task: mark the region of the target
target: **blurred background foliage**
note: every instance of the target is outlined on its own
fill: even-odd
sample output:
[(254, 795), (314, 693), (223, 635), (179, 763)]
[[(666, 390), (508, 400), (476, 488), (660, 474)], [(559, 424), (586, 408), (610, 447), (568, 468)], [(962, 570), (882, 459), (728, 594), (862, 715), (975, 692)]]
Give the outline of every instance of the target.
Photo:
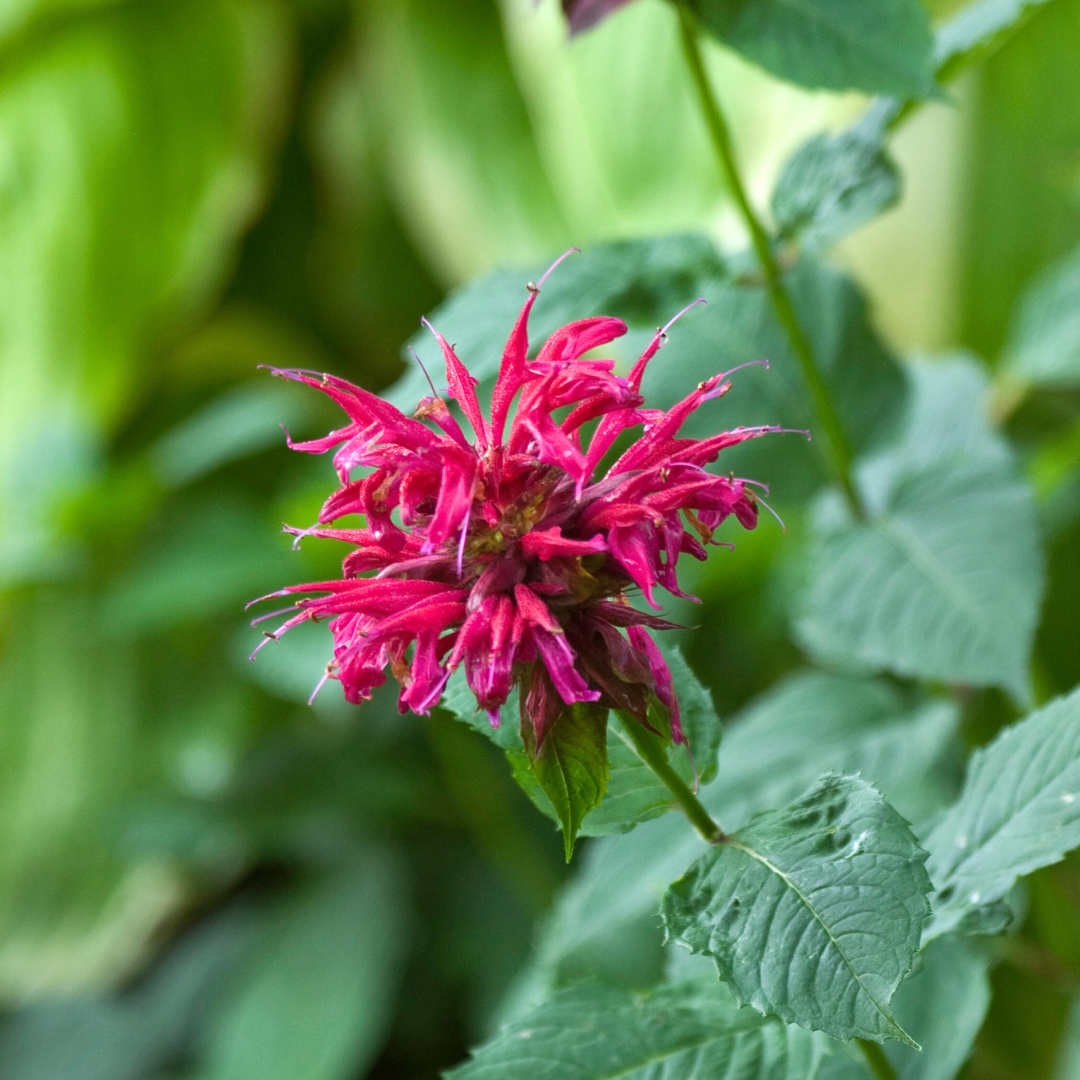
[[(285, 452), (278, 423), (305, 434), (332, 422), (316, 397), (271, 382), (256, 364), (330, 369), (377, 391), (400, 376), (402, 344), (450, 288), (499, 264), (531, 266), (565, 247), (668, 231), (705, 230), (725, 253), (744, 244), (683, 73), (674, 17), (661, 0), (641, 0), (569, 46), (557, 3), (522, 0), (0, 0), (0, 1008), (0, 1075), (7, 1080), (314, 1080), (433, 1077), (489, 1030), (565, 875), (559, 838), (516, 788), (493, 746), (447, 717), (398, 717), (392, 693), (353, 710), (332, 684), (308, 707), (328, 646), (319, 627), (301, 628), (252, 663), (243, 602), (289, 582), (334, 575), (337, 555), (329, 544), (291, 550), (279, 524), (311, 522), (331, 483), (330, 463)], [(1006, 46), (950, 87), (952, 102), (925, 106), (892, 142), (906, 185), (900, 206), (844, 241), (829, 257), (863, 289), (871, 321), (891, 348), (912, 355), (971, 350), (992, 373), (1004, 362), (1024, 288), (1080, 241), (1080, 0), (1052, 0)], [(993, 976), (997, 993), (969, 1074), (986, 1080), (1079, 1076), (1080, 866), (1071, 861), (1036, 875), (1021, 941)], [(701, 630), (686, 639), (691, 661), (727, 716), (804, 662), (787, 626), (807, 485), (771, 475), (789, 534), (766, 525), (698, 574)], [(1080, 383), (1075, 372), (1032, 392), (995, 378), (995, 400), (1035, 485), (1051, 575), (1034, 664), (1040, 700), (1080, 682)], [(865, 98), (795, 90), (717, 46), (706, 58), (728, 108), (753, 197), (764, 206), (785, 157), (809, 134), (856, 118)], [(961, 730), (981, 743), (1017, 713), (1001, 691), (970, 692)], [(625, 935), (620, 947), (638, 958), (611, 977), (641, 982), (659, 961)], [(725, 423), (746, 422), (734, 393), (725, 404)]]

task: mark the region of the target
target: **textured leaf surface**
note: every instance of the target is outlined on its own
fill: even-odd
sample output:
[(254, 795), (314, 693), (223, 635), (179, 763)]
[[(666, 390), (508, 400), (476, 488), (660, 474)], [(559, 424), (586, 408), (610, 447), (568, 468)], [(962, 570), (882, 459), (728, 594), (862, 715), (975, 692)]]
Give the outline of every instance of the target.
[(727, 841), (703, 854), (666, 893), (661, 913), (670, 938), (695, 952), (711, 956), (739, 1003), (841, 1039), (907, 1038), (892, 1016), (888, 1003), (917, 952), (929, 906), (930, 881), (922, 864), (926, 858), (904, 821), (869, 784), (855, 777), (828, 776), (785, 810), (762, 813)]
[[(971, 1053), (975, 1038), (983, 1024), (990, 1001), (989, 956), (977, 952), (961, 937), (950, 935), (936, 940), (918, 953), (912, 972), (901, 984), (892, 1001), (894, 1016), (921, 1047), (921, 1052), (899, 1042), (886, 1043), (885, 1052), (900, 1080), (953, 1080)], [(871, 1075), (865, 1058), (854, 1045), (836, 1047), (819, 1072), (820, 1080), (870, 1080)]]
[[(607, 788), (601, 805), (593, 809), (582, 821), (577, 835), (597, 836), (626, 831), (675, 807), (670, 791), (641, 760), (618, 723), (609, 723), (606, 738), (609, 769)], [(722, 728), (709, 691), (700, 683), (677, 647), (662, 646), (679, 698), (684, 729), (693, 755), (693, 763), (685, 747), (669, 745), (666, 751), (673, 766), (688, 783), (692, 783), (695, 765), (700, 783), (708, 782), (716, 775)], [(485, 713), (476, 709), (475, 699), (459, 670), (449, 681), (440, 705), (508, 752), (515, 777), (539, 809), (561, 825), (552, 803), (537, 782), (524, 751), (517, 722), (518, 700), (516, 689), (502, 711), (503, 721), (498, 729), (492, 728)]]
[(916, 0), (743, 0), (696, 0), (703, 23), (729, 45), (780, 78), (808, 87), (838, 90), (850, 89), (915, 98), (925, 96), (933, 90), (932, 35), (926, 12)]
[(1002, 686), (1020, 700), (1028, 700), (1028, 663), (1042, 590), (1043, 572), (1031, 492), (1010, 461), (1007, 447), (990, 432), (980, 413), (984, 380), (970, 363), (961, 360), (913, 369), (915, 392), (903, 439), (896, 448), (866, 463), (858, 476), (871, 514), (867, 522), (855, 522), (835, 495), (821, 501), (814, 519), (810, 577), (796, 631), (805, 645), (820, 656), (882, 668), (904, 675), (969, 684)]
[[(566, 857), (569, 862), (584, 815), (600, 805), (607, 787), (609, 771), (606, 747), (608, 719), (608, 708), (588, 703), (578, 703), (565, 708), (538, 748), (534, 747), (529, 738), (526, 746), (533, 774), (554, 808), (562, 827)], [(531, 728), (525, 728), (526, 737), (531, 736)]]
[(397, 863), (376, 849), (367, 849), (361, 866), (338, 870), (302, 893), (267, 927), (261, 951), (219, 1015), (207, 1055), (208, 1075), (217, 1080), (342, 1080), (364, 1073), (381, 1043), (390, 1017), (404, 950), (404, 883)]
[(935, 917), (926, 934), (931, 938), (957, 925), (967, 914), (1004, 897), (1019, 877), (1057, 861), (1080, 844), (1080, 691), (1075, 691), (1004, 730), (990, 745), (973, 752), (961, 797), (925, 841), (931, 855), (927, 865), (937, 891), (934, 901)]
[(1037, 383), (1060, 384), (1075, 384), (1080, 381), (1080, 248), (1067, 258), (1038, 276), (1022, 297), (1005, 352), (1007, 370), (1022, 379)]
[[(951, 737), (957, 721), (955, 705), (934, 702), (907, 713), (896, 691), (882, 683), (808, 673), (795, 676), (760, 698), (726, 727), (719, 777), (701, 792), (703, 802), (727, 830), (737, 830), (756, 812), (781, 806), (798, 797), (825, 771), (861, 772), (889, 796), (911, 793), (923, 783)], [(702, 841), (679, 813), (639, 826), (632, 834), (600, 840), (585, 854), (581, 871), (561, 895), (539, 943), (536, 963), (539, 982), (556, 981), (618, 949), (633, 935), (643, 956), (649, 940), (659, 941), (656, 916), (664, 891), (702, 851)], [(927, 800), (920, 795), (912, 804), (921, 808)]]
[(449, 1080), (624, 1080), (692, 1080), (696, 1078), (737, 1076), (745, 1080), (813, 1080), (820, 1057), (820, 1044), (809, 1033), (737, 1008), (726, 988), (712, 979), (689, 979), (642, 993), (607, 987), (583, 987), (561, 991), (474, 1052), (470, 1061), (446, 1074)]

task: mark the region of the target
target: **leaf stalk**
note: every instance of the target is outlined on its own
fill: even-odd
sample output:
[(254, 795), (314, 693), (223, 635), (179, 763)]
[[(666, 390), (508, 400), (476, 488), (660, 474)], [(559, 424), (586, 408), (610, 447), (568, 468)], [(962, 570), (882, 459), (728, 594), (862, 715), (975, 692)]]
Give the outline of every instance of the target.
[(863, 1054), (871, 1071), (878, 1080), (899, 1080), (898, 1074), (885, 1054), (881, 1045), (873, 1041), (862, 1039), (855, 1040)]
[(678, 804), (694, 827), (709, 844), (723, 843), (727, 837), (686, 783), (673, 768), (667, 758), (666, 751), (642, 725), (632, 718), (617, 714), (619, 722), (640, 758), (657, 776), (671, 792)]
[(772, 248), (771, 238), (751, 205), (736, 164), (728, 126), (706, 72), (698, 38), (696, 19), (684, 2), (677, 5), (684, 52), (716, 154), (729, 187), (750, 234), (753, 246), (764, 273), (774, 310), (789, 339), (812, 399), (819, 422), (825, 434), (830, 461), (849, 507), (856, 518), (865, 519), (865, 511), (852, 479), (853, 455), (828, 386), (823, 375), (812, 345), (801, 325)]

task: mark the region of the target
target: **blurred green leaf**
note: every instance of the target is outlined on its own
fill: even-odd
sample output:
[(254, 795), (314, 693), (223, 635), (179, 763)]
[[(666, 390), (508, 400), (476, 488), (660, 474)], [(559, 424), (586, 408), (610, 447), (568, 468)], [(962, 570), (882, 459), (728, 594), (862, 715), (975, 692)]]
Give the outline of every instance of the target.
[(570, 860), (583, 818), (601, 803), (607, 788), (609, 773), (607, 750), (608, 708), (587, 702), (580, 702), (564, 708), (538, 748), (535, 744), (531, 725), (525, 725), (523, 730), (530, 767), (538, 783), (552, 803), (562, 826), (566, 859)]
[(1080, 845), (1080, 690), (1058, 699), (1021, 722), (1006, 728), (989, 746), (973, 752), (961, 797), (925, 841), (931, 853), (928, 869), (935, 883), (934, 920), (927, 930), (928, 940), (956, 926), (967, 914), (1004, 897), (1018, 878), (1061, 859), (1067, 852)]
[[(699, 296), (701, 279), (722, 274), (722, 264), (711, 242), (700, 234), (673, 235), (593, 245), (581, 254), (573, 254), (550, 276), (535, 304), (531, 322), (532, 355), (547, 336), (566, 323), (597, 314), (613, 315), (652, 329), (668, 321), (682, 306)], [(497, 270), (462, 287), (428, 317), (434, 327), (451, 342), (472, 375), (480, 381), (493, 380), (498, 371), (504, 347), (527, 296), (526, 283), (539, 280), (549, 263), (521, 270)], [(386, 395), (403, 409), (411, 410), (429, 391), (424, 374), (410, 357), (408, 372)], [(427, 330), (417, 332), (408, 344), (422, 356), (432, 356), (433, 339)], [(437, 385), (441, 384), (442, 360), (427, 365)]]
[(797, 239), (811, 251), (830, 247), (844, 236), (895, 205), (901, 197), (901, 179), (898, 168), (884, 146), (884, 134), (879, 124), (857, 125), (837, 135), (820, 134), (806, 141), (786, 163), (776, 183), (771, 202), (772, 214), (780, 235), (787, 239)]
[(220, 983), (251, 943), (253, 922), (251, 906), (240, 904), (210, 917), (184, 936), (135, 987), (111, 997), (63, 999), (32, 1005), (11, 1013), (0, 1026), (0, 1073), (8, 1080), (141, 1080), (189, 1053), (198, 1028), (206, 1019)]
[(1019, 477), (1004, 443), (991, 435), (981, 412), (986, 382), (968, 361), (913, 367), (913, 400), (900, 445), (867, 462), (858, 475), (869, 512), (868, 521), (855, 521), (834, 492), (820, 502), (812, 525), (814, 538), (808, 587), (801, 601), (796, 633), (804, 645), (819, 656), (882, 668), (903, 675), (978, 685), (1000, 685), (1022, 702), (1030, 698), (1028, 667), (1043, 585), (1043, 571), (1030, 489)]
[(1004, 37), (1018, 29), (1022, 22), (1047, 0), (973, 0), (946, 20), (936, 30), (934, 58), (940, 72), (944, 67), (944, 77), (948, 77), (950, 69), (976, 55), (999, 45)]
[[(273, 144), (288, 34), (277, 6), (258, 0), (146, 0), (59, 25), (5, 60), (0, 99), (0, 275), (7, 283), (0, 305), (0, 474), (5, 474), (25, 441), (59, 420), (95, 438), (122, 415), (138, 390), (137, 359), (165, 333), (204, 309), (220, 282), (238, 235), (261, 198), (266, 153)], [(0, 535), (20, 530), (17, 508), (0, 489)]]
[(1004, 353), (1004, 371), (1023, 380), (1041, 384), (1074, 384), (1080, 381), (1080, 249), (1076, 249), (1068, 258), (1040, 273), (1021, 298)]
[(329, 871), (305, 885), (269, 921), (246, 972), (216, 1016), (206, 1051), (206, 1080), (344, 1080), (366, 1071), (382, 1044), (391, 1015), (408, 933), (406, 894), (401, 869), (389, 853), (370, 846), (362, 850), (356, 864)]
[(711, 956), (739, 1004), (841, 1039), (910, 1040), (891, 1015), (889, 1002), (919, 948), (931, 884), (923, 865), (926, 857), (904, 821), (865, 780), (831, 774), (786, 809), (756, 815), (748, 825), (700, 857), (666, 892), (661, 912), (669, 938), (695, 952)]
[(526, 1076), (542, 1076), (547, 1080), (643, 1080), (661, 1074), (668, 1080), (734, 1075), (750, 1080), (813, 1080), (821, 1057), (821, 1043), (805, 1032), (736, 1008), (729, 992), (713, 979), (679, 981), (641, 994), (600, 986), (566, 989), (504, 1029), (493, 1040), (473, 1052), (472, 1060), (444, 1075), (453, 1080), (514, 1080)]
[(690, 0), (706, 27), (729, 45), (780, 78), (808, 87), (841, 90), (849, 89), (914, 98), (925, 97), (933, 91), (932, 35), (926, 10), (916, 0)]

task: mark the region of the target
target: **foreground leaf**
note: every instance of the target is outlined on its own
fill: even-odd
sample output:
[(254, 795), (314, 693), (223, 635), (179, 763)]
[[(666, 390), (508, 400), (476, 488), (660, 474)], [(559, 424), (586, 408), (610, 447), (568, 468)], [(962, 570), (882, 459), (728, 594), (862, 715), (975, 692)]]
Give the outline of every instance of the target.
[(1080, 381), (1080, 248), (1064, 259), (1039, 275), (1020, 300), (1017, 314), (1005, 350), (1005, 362), (1008, 373), (1026, 381), (1037, 383), (1074, 385)]
[(989, 746), (973, 752), (961, 797), (925, 841), (931, 853), (927, 866), (937, 890), (933, 922), (927, 930), (928, 940), (956, 926), (965, 916), (1003, 898), (1018, 878), (1061, 859), (1066, 853), (1080, 845), (1080, 689), (1049, 704), (1023, 721), (1006, 728)]
[(531, 726), (523, 725), (527, 741), (526, 749), (534, 776), (553, 806), (562, 826), (566, 859), (570, 860), (577, 834), (585, 815), (600, 805), (607, 787), (609, 772), (606, 747), (608, 716), (608, 708), (590, 703), (580, 702), (565, 708), (538, 748), (531, 744)]
[[(699, 795), (713, 816), (729, 831), (737, 830), (756, 812), (783, 805), (799, 796), (826, 770), (857, 773), (877, 782), (888, 797), (907, 792), (905, 806), (925, 807), (927, 799), (918, 793), (954, 733), (958, 710), (949, 702), (928, 703), (908, 713), (899, 694), (885, 683), (806, 672), (795, 676), (755, 701), (727, 727), (719, 777)], [(702, 841), (681, 814), (670, 814), (627, 835), (601, 839), (586, 852), (581, 870), (560, 896), (538, 944), (533, 988), (522, 991), (521, 1000), (528, 1002), (561, 980), (608, 965), (616, 956), (623, 970), (655, 964), (661, 941), (656, 916), (666, 889), (702, 851)], [(936, 795), (928, 809), (937, 809)]]
[[(627, 831), (638, 824), (664, 814), (676, 806), (671, 792), (639, 757), (619, 724), (609, 724), (606, 738), (609, 772), (607, 787), (602, 804), (592, 810), (582, 821), (577, 835), (598, 836)], [(709, 782), (717, 773), (721, 728), (710, 693), (698, 680), (677, 647), (662, 647), (679, 697), (683, 726), (690, 748), (667, 744), (669, 761), (687, 783), (693, 783), (695, 766), (699, 783)], [(507, 751), (515, 777), (539, 809), (562, 826), (558, 813), (537, 781), (524, 750), (516, 720), (519, 706), (516, 689), (502, 710), (503, 722), (493, 729), (485, 713), (476, 709), (476, 700), (460, 671), (450, 679), (440, 705)]]
[(1031, 489), (1019, 476), (1003, 441), (991, 432), (980, 414), (985, 378), (968, 362), (914, 367), (914, 394), (902, 441), (893, 450), (865, 463), (858, 476), (871, 513), (867, 521), (855, 521), (836, 495), (821, 501), (814, 521), (810, 576), (796, 630), (803, 643), (819, 656), (867, 665), (929, 680), (1001, 686), (1022, 701), (1028, 700), (1028, 664), (1042, 590), (1043, 574)]
[(924, 97), (933, 90), (932, 37), (927, 13), (916, 0), (744, 0), (694, 0), (704, 25), (732, 47), (777, 76), (806, 87), (839, 90), (850, 89), (915, 98)]
[(564, 1080), (650, 1080), (661, 1075), (667, 1080), (693, 1080), (705, 1077), (739, 1076), (740, 1080), (813, 1080), (821, 1055), (821, 1043), (806, 1032), (737, 1008), (725, 987), (712, 979), (688, 979), (642, 993), (607, 987), (582, 987), (559, 992), (474, 1052), (471, 1060), (446, 1074), (448, 1080), (518, 1080), (525, 1077)]
[(840, 1039), (909, 1040), (890, 1012), (889, 1001), (918, 951), (931, 883), (922, 864), (926, 857), (903, 820), (870, 785), (857, 778), (829, 775), (789, 808), (758, 815), (743, 829), (702, 856), (666, 893), (661, 913), (669, 936), (695, 953), (710, 955), (739, 1003)]

